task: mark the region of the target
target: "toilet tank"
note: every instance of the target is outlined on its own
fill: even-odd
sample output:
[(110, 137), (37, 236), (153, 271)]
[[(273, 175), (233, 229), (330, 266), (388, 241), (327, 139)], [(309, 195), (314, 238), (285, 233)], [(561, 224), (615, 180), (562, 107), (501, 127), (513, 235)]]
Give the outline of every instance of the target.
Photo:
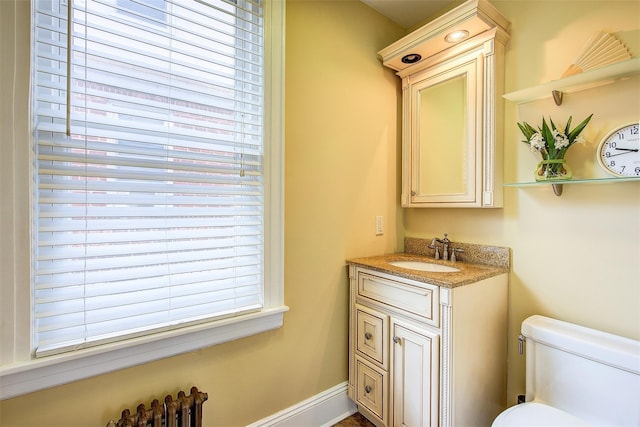
[(526, 339), (526, 401), (540, 401), (575, 415), (594, 425), (640, 426), (640, 341), (633, 340), (542, 316), (536, 315), (530, 317), (523, 322), (521, 331)]

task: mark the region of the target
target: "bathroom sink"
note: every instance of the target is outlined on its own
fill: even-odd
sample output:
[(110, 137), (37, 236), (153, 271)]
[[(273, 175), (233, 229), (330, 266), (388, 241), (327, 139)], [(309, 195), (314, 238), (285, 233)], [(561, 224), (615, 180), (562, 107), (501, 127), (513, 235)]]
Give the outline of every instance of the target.
[(444, 265), (426, 262), (420, 261), (393, 261), (388, 264), (398, 267), (413, 270), (429, 272), (457, 272), (461, 270), (457, 268)]

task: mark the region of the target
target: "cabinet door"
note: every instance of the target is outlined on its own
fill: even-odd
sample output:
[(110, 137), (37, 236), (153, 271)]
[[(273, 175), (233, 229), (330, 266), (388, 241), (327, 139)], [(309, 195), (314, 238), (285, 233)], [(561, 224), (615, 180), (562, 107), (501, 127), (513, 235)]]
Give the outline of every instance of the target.
[(421, 427), (438, 425), (439, 355), (439, 337), (437, 333), (433, 332), (394, 320), (392, 320), (392, 333), (393, 341), (391, 381), (392, 381), (393, 421), (393, 426)]
[(482, 139), (479, 130), (482, 107), (481, 77), (482, 53), (478, 51), (428, 69), (411, 77), (408, 92), (404, 95), (410, 97), (408, 114), (410, 118), (409, 141), (405, 146), (410, 164), (402, 165), (410, 170), (408, 194), (403, 194), (408, 200), (408, 206), (432, 205), (461, 206), (480, 206), (481, 184)]

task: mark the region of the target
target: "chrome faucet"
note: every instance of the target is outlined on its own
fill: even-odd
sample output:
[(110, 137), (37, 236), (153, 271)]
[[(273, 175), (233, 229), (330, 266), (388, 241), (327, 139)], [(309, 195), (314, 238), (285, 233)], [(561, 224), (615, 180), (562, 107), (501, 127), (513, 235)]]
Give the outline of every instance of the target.
[(435, 242), (440, 243), (443, 245), (443, 259), (446, 260), (448, 259), (448, 254), (450, 241), (447, 236), (449, 235), (446, 232), (444, 235), (444, 239), (434, 238), (428, 248), (435, 249), (435, 259), (440, 259), (439, 249)]
[(442, 259), (449, 260), (449, 252), (451, 252), (451, 256), (450, 260), (455, 263), (456, 259), (456, 252), (460, 253), (465, 251), (463, 249), (455, 248), (450, 248), (450, 243), (452, 242), (448, 239), (448, 235), (446, 232), (443, 239), (433, 238), (432, 242), (428, 247), (435, 250), (434, 258), (439, 261), (440, 255), (439, 248), (436, 243), (439, 243), (443, 245)]

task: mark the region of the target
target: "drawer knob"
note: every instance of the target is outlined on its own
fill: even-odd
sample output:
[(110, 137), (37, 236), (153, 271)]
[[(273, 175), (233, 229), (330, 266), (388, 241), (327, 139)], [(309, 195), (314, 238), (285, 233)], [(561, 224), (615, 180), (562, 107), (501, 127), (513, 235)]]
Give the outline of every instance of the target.
[(370, 332), (366, 332), (364, 335), (364, 336), (366, 340), (370, 340), (373, 336)]
[(365, 388), (365, 393), (368, 394), (372, 391), (372, 387), (370, 385), (366, 385)]
[(394, 343), (399, 344), (401, 344), (401, 338), (396, 336), (395, 336), (392, 338)]

